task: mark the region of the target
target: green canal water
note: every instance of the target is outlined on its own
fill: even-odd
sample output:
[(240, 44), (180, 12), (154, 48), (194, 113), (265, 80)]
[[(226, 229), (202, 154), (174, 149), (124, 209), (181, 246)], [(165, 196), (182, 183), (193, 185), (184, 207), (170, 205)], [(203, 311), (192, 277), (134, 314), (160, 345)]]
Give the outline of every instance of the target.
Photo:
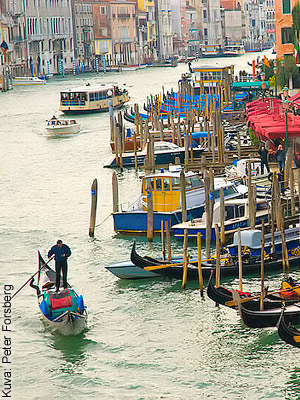
[[(108, 114), (102, 114), (76, 117), (82, 126), (81, 134), (66, 138), (54, 138), (46, 135), (45, 120), (58, 113), (59, 90), (88, 82), (126, 84), (130, 92), (132, 103), (137, 102), (142, 106), (148, 95), (158, 93), (162, 85), (167, 89), (175, 88), (181, 73), (186, 71), (186, 64), (173, 68), (148, 69), (134, 72), (59, 78), (54, 78), (42, 87), (20, 87), (0, 95), (1, 116), (0, 131), (0, 226), (1, 306), (4, 300), (4, 285), (12, 285), (17, 289), (37, 268), (37, 250), (44, 255), (59, 237), (72, 248), (72, 255), (69, 262), (69, 280), (84, 297), (89, 313), (88, 330), (78, 337), (63, 337), (48, 330), (41, 321), (34, 292), (30, 287), (24, 288), (13, 301), (11, 344), (10, 364), (1, 363), (0, 390), (4, 388), (4, 370), (12, 369), (12, 399), (190, 399), (300, 399), (300, 371), (298, 350), (288, 346), (279, 339), (275, 329), (251, 330), (244, 327), (235, 311), (215, 306), (206, 296), (201, 300), (196, 283), (188, 283), (186, 291), (181, 291), (180, 282), (164, 279), (133, 281), (120, 281), (103, 267), (111, 263), (128, 259), (132, 239), (114, 234), (111, 218), (97, 228), (94, 240), (88, 237), (90, 205), (90, 187), (94, 178), (98, 178), (99, 192), (97, 223), (105, 219), (112, 210), (111, 180), (113, 172), (102, 167), (110, 158)], [(140, 190), (140, 179), (132, 170), (118, 174), (121, 198), (125, 204), (133, 200)], [(251, 70), (247, 63), (257, 56), (252, 54), (235, 59), (202, 60), (197, 64), (228, 65), (232, 62), (239, 68)], [(138, 238), (138, 252), (159, 255), (160, 245), (157, 239), (149, 246), (144, 239)], [(244, 280), (245, 290), (259, 289), (259, 276)], [(278, 287), (278, 277), (274, 275), (268, 281), (269, 287)], [(225, 281), (228, 286), (237, 287), (237, 279)], [(174, 252), (181, 252), (180, 245), (173, 241)], [(5, 332), (1, 332), (1, 349), (4, 345), (3, 340)], [(291, 276), (300, 278), (296, 270)], [(3, 307), (0, 315), (3, 323)]]

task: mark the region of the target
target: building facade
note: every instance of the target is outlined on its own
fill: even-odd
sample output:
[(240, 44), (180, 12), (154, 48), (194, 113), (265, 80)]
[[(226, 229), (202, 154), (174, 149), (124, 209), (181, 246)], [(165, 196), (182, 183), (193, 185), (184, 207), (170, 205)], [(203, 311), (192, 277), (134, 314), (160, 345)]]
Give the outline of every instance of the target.
[(295, 0), (275, 0), (275, 19), (276, 41), (276, 51), (277, 57), (281, 58), (282, 56), (294, 53), (294, 39), (292, 31), (293, 18), (292, 17), (292, 10), (294, 6), (299, 2)]
[(60, 73), (65, 70), (72, 70), (73, 60), (73, 29), (71, 17), (71, 5), (70, 0), (25, 0), (24, 4), (25, 8), (24, 12), (26, 21), (27, 49), (31, 73), (35, 74), (56, 73)]

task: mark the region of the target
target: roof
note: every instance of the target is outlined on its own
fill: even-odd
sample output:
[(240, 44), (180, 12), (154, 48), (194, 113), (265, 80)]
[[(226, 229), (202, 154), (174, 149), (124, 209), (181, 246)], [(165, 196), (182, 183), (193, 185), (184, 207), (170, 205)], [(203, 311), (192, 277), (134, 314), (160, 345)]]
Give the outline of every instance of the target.
[(111, 91), (114, 87), (114, 85), (104, 85), (106, 84), (100, 85), (92, 85), (88, 83), (88, 84), (77, 87), (64, 90), (60, 91), (63, 92), (82, 92), (93, 91), (98, 90), (98, 91), (102, 90), (102, 91), (111, 89)]

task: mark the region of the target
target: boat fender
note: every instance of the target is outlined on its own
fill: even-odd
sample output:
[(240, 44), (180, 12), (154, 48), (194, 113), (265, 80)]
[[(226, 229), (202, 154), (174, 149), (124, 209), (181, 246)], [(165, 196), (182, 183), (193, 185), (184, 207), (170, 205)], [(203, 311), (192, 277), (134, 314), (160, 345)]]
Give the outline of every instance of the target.
[(271, 183), (273, 179), (273, 172), (270, 172), (268, 175), (268, 179)]
[(81, 295), (76, 298), (76, 299), (78, 307), (81, 313), (83, 313), (84, 309), (85, 309), (84, 304), (83, 296)]
[(49, 307), (46, 301), (44, 300), (43, 300), (40, 305), (41, 312), (46, 316), (50, 314)]

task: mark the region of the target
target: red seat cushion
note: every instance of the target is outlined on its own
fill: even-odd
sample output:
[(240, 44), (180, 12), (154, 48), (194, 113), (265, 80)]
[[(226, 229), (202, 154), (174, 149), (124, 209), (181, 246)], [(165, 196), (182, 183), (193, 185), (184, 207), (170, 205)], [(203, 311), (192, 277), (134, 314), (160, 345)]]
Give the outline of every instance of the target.
[(65, 289), (65, 290), (59, 293), (53, 292), (49, 292), (50, 299), (51, 305), (52, 310), (63, 308), (73, 307), (72, 306), (72, 299), (68, 289)]

